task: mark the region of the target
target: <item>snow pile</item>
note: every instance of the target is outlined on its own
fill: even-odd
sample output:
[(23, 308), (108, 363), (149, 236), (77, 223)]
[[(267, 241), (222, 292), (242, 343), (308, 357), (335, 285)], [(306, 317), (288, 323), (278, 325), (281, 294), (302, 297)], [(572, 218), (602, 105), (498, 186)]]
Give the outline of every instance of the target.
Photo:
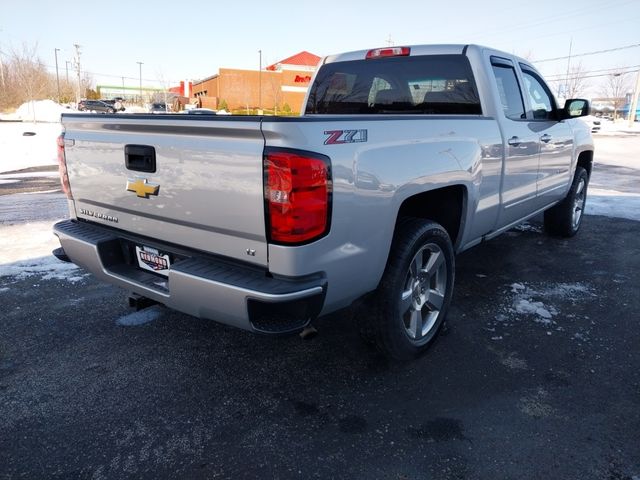
[(547, 324), (551, 323), (551, 317), (557, 315), (557, 311), (552, 306), (547, 309), (542, 302), (536, 302), (520, 298), (514, 305), (516, 312), (524, 314), (536, 314), (535, 321)]
[(149, 113), (147, 108), (146, 110), (146, 108), (135, 105), (130, 105), (124, 108), (126, 109), (121, 113), (129, 113), (138, 114)]
[(17, 110), (14, 115), (15, 118), (25, 121), (48, 122), (57, 123), (55, 122), (60, 122), (60, 117), (62, 113), (67, 113), (71, 110), (51, 100), (41, 100), (23, 103)]
[[(0, 122), (0, 172), (13, 171), (36, 166), (57, 165), (57, 145), (56, 140), (62, 130), (61, 123), (40, 123)], [(36, 135), (24, 136), (24, 132), (32, 132)]]
[(21, 280), (32, 276), (36, 276), (44, 280), (55, 279), (76, 282), (88, 275), (83, 273), (73, 264), (60, 261), (51, 254), (52, 250), (60, 246), (58, 241), (52, 232), (52, 226), (54, 222), (35, 222), (23, 224), (5, 226), (1, 226), (0, 245), (0, 277), (12, 277)]
[(515, 283), (511, 285), (511, 292), (515, 294), (510, 311), (526, 315), (532, 315), (535, 322), (546, 324), (550, 324), (552, 317), (558, 314), (557, 310), (552, 306), (547, 306), (541, 301), (536, 301), (531, 297), (540, 296), (538, 292), (519, 283)]

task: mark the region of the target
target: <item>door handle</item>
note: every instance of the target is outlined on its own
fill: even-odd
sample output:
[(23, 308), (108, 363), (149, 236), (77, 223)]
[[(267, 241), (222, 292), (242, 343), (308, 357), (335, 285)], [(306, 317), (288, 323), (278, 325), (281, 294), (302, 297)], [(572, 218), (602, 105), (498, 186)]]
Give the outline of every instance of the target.
[(521, 142), (520, 141), (519, 137), (515, 136), (509, 138), (507, 143), (512, 146), (516, 147), (520, 145)]
[(156, 173), (156, 160), (155, 149), (153, 146), (143, 145), (125, 145), (124, 151), (125, 155), (125, 166), (128, 170), (151, 173)]
[(552, 136), (548, 134), (545, 134), (541, 136), (540, 140), (545, 143), (547, 143), (551, 141), (552, 140)]

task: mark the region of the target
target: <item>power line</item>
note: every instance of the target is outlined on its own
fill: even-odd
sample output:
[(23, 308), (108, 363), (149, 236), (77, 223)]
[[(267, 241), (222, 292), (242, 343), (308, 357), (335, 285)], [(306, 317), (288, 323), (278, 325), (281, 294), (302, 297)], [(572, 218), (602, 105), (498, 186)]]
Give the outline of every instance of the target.
[[(125, 79), (130, 80), (139, 81), (139, 77), (131, 77), (119, 75), (96, 72), (86, 70), (82, 70), (82, 74), (83, 73), (95, 76), (105, 77), (116, 78), (120, 80), (124, 78)], [(55, 66), (43, 63), (44, 62), (33, 62), (38, 65), (50, 70), (55, 68)], [(158, 80), (156, 79), (142, 78), (143, 81), (148, 82), (158, 82)], [(169, 79), (166, 83), (175, 83), (180, 82), (173, 80)]]
[[(563, 82), (574, 80), (590, 78), (607, 77), (611, 76), (611, 73), (604, 74), (590, 75), (585, 75), (566, 78), (557, 78), (551, 79), (547, 78), (548, 83)], [(630, 70), (625, 72), (621, 72), (621, 74), (634, 73), (638, 72), (639, 70)]]
[[(583, 75), (606, 72), (605, 75), (616, 74), (622, 74), (631, 73), (631, 69), (640, 68), (640, 65), (633, 65), (631, 66), (627, 66), (611, 68), (590, 70), (586, 70), (579, 72), (576, 71), (572, 72), (575, 77), (579, 73)], [(566, 74), (560, 73), (556, 74), (544, 75), (544, 79), (550, 80), (556, 78), (561, 78), (566, 76)]]
[(640, 47), (640, 43), (636, 43), (638, 44), (633, 44), (625, 46), (608, 49), (577, 54), (574, 54), (570, 56), (565, 56), (545, 59), (534, 61), (532, 63), (540, 63), (561, 60), (571, 58), (588, 56), (605, 53), (608, 53), (627, 49)]

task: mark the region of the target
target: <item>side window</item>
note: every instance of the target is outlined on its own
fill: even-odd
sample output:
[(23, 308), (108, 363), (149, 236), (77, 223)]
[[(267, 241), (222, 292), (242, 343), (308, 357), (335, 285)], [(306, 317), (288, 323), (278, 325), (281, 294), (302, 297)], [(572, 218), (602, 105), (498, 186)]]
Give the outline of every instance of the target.
[(505, 116), (508, 118), (516, 120), (525, 119), (526, 115), (522, 96), (514, 68), (510, 66), (493, 64), (492, 66)]
[(525, 90), (529, 98), (533, 113), (533, 118), (539, 120), (555, 119), (554, 104), (551, 94), (546, 86), (538, 76), (529, 71), (523, 70), (523, 75), (525, 86)]

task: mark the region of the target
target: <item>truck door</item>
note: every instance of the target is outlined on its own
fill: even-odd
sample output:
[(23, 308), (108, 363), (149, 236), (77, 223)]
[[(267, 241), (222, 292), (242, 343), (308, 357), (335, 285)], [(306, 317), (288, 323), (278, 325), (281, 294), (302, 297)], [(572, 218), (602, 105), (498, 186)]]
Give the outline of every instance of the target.
[(555, 100), (544, 80), (532, 68), (520, 63), (524, 85), (525, 98), (529, 106), (529, 115), (532, 127), (539, 136), (540, 146), (539, 166), (537, 183), (538, 207), (540, 208), (564, 197), (570, 181), (573, 146), (573, 132), (567, 123), (558, 120), (558, 113)]
[(498, 114), (503, 137), (504, 155), (503, 183), (501, 193), (502, 205), (496, 229), (518, 220), (535, 209), (537, 186), (539, 154), (540, 144), (538, 131), (532, 129), (527, 117), (522, 92), (514, 64), (511, 60), (496, 56), (491, 56), (491, 61), (498, 97), (501, 103), (502, 115)]

